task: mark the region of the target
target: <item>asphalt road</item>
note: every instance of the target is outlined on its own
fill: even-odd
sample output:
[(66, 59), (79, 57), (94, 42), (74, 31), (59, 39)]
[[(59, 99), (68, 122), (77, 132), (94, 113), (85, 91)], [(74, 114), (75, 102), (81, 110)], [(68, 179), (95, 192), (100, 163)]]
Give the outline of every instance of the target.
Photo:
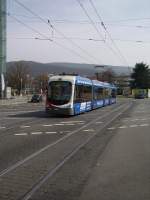
[(25, 200), (29, 199), (38, 200), (44, 199), (61, 200), (95, 200), (99, 199), (103, 200), (110, 199), (120, 200), (133, 199), (150, 199), (150, 174), (149, 170), (150, 162), (150, 136), (149, 132), (150, 120), (150, 100), (140, 100), (134, 101), (131, 99), (121, 99), (115, 104), (80, 115), (72, 117), (55, 117), (49, 116), (45, 113), (43, 104), (25, 104), (6, 106), (0, 106), (0, 200)]

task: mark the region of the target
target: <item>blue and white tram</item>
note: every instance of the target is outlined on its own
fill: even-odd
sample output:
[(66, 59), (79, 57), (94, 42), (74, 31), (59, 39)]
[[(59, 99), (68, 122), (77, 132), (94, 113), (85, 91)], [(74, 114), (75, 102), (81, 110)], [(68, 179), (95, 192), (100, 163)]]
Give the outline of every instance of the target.
[(52, 114), (72, 115), (76, 115), (94, 109), (111, 104), (116, 102), (115, 92), (116, 90), (115, 86), (111, 85), (112, 84), (102, 82), (95, 80), (90, 80), (90, 79), (78, 76), (66, 75), (61, 75), (57, 76), (52, 76), (49, 81), (46, 102), (46, 111)]

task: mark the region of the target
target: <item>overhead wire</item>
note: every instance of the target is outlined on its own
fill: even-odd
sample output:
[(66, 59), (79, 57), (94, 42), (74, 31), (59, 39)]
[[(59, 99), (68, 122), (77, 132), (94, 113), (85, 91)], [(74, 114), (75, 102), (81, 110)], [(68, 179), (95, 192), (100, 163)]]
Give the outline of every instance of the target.
[(125, 57), (120, 50), (114, 41), (112, 37), (105, 24), (103, 20), (95, 6), (92, 0), (89, 0), (90, 3), (95, 12), (101, 23), (101, 25), (106, 33), (110, 39), (113, 45), (116, 49), (118, 53), (122, 58), (127, 65), (129, 65)]
[[(149, 29), (150, 27), (150, 26), (145, 26), (138, 24), (140, 25), (134, 25), (120, 24), (114, 23), (116, 22), (134, 20), (140, 20), (149, 19), (150, 21), (150, 18), (139, 18), (135, 19), (127, 19), (115, 21), (107, 21), (107, 23), (104, 23), (110, 26), (118, 26), (123, 27), (134, 28), (145, 29)], [(53, 23), (63, 23), (78, 24), (90, 24), (92, 23), (87, 20), (77, 20), (61, 19), (53, 19), (52, 18), (51, 23), (55, 22)], [(44, 23), (40, 21), (42, 20), (37, 20), (37, 17), (32, 17), (25, 15), (16, 14), (8, 12), (5, 14), (9, 15), (10, 14), (14, 16), (20, 16), (25, 17), (30, 19), (32, 19), (24, 22), (31, 23), (41, 23), (39, 22)], [(99, 21), (93, 21), (96, 25), (101, 24), (101, 22)], [(48, 18), (45, 17), (45, 21), (46, 20), (49, 18), (47, 17)], [(42, 17), (43, 18), (44, 20), (44, 17)], [(9, 22), (10, 24), (10, 21)]]
[[(26, 40), (36, 40), (34, 39), (43, 40), (49, 40), (44, 38), (30, 37), (16, 37), (8, 36), (7, 39), (23, 40), (25, 39)], [(139, 43), (150, 43), (150, 41), (140, 40), (129, 40), (125, 39), (113, 38), (113, 40), (122, 42), (126, 42)], [(102, 42), (104, 41), (96, 38), (87, 38), (71, 37), (67, 37), (73, 40), (77, 40), (92, 41), (98, 42)], [(54, 37), (54, 38), (62, 40), (66, 39), (65, 38), (61, 37)]]
[(57, 32), (57, 33), (61, 35), (67, 40), (74, 46), (75, 46), (79, 49), (81, 49), (79, 50), (85, 53), (83, 54), (85, 54), (89, 57), (94, 59), (94, 63), (95, 61), (95, 60), (99, 63), (101, 63), (102, 65), (103, 62), (95, 57), (95, 56), (92, 55), (86, 50), (81, 47), (79, 47), (81, 46), (75, 43), (75, 42), (70, 39), (66, 37), (66, 35), (59, 30), (54, 27), (56, 26), (53, 26), (51, 22), (53, 20), (49, 19), (46, 21), (39, 15), (30, 9), (22, 3), (20, 1), (16, 0), (13, 0), (22, 7), (33, 15), (38, 18), (44, 23), (49, 26), (50, 26), (50, 28)]
[[(45, 35), (40, 32), (32, 27), (23, 22), (14, 16), (10, 14), (7, 15), (9, 16), (19, 23), (23, 25), (27, 28), (40, 35), (40, 36), (45, 37)], [(52, 39), (48, 40), (52, 42), (53, 40)]]
[[(113, 26), (117, 25), (116, 23), (131, 21), (137, 21), (150, 20), (150, 17), (144, 17), (146, 18), (142, 17), (144, 18), (134, 18), (126, 19), (110, 20), (105, 20), (106, 24), (109, 25), (113, 25), (111, 26), (115, 25)], [(70, 23), (85, 24), (89, 24), (89, 21), (87, 20), (79, 20), (63, 19), (52, 19), (51, 22), (60, 23)], [(27, 22), (34, 22), (36, 19), (36, 22), (39, 22), (39, 20), (37, 20), (37, 17), (34, 17), (26, 15), (13, 13), (7, 12), (14, 16), (17, 16), (27, 18), (31, 20)], [(95, 24), (100, 23), (100, 21), (96, 21), (94, 22)], [(44, 19), (45, 18), (45, 20), (49, 18), (48, 17), (43, 17), (45, 16), (41, 17)], [(125, 25), (117, 24), (119, 25), (117, 26), (127, 26)]]
[[(105, 40), (105, 38), (99, 30), (92, 19), (83, 5), (80, 1), (81, 0), (76, 0), (84, 12), (85, 14), (88, 18), (91, 24), (94, 28), (100, 37), (101, 38), (104, 40)], [(106, 47), (110, 49), (113, 54), (118, 58), (118, 54), (117, 53), (109, 44), (105, 42)], [(125, 63), (123, 59), (122, 61), (122, 59), (119, 55), (119, 60), (124, 64)]]
[[(65, 46), (55, 41), (54, 41), (46, 36), (42, 33), (26, 24), (17, 18), (13, 16), (10, 14), (8, 15), (11, 17), (16, 21), (24, 26), (30, 30), (31, 30), (37, 34), (38, 34), (46, 39), (47, 41), (55, 43), (56, 45), (62, 48), (67, 50), (67, 51), (71, 52), (77, 56), (81, 58), (85, 61), (86, 60), (85, 57), (82, 56), (78, 53), (72, 49)], [(34, 38), (37, 39), (39, 38)]]
[[(107, 25), (117, 27), (115, 26), (122, 27), (132, 28), (143, 29), (149, 29), (150, 27), (150, 26), (136, 25), (131, 25), (121, 24), (107, 23)], [(63, 20), (51, 20), (51, 22), (58, 23), (67, 23), (74, 24), (72, 23), (79, 24), (83, 24), (87, 25), (88, 24), (92, 24), (88, 21), (79, 21)], [(29, 23), (44, 23), (39, 20), (34, 21), (30, 20), (29, 22), (29, 20), (24, 22)], [(98, 21), (94, 21), (94, 23), (98, 25), (102, 23)], [(9, 21), (9, 23), (13, 23), (13, 21)], [(9, 13), (6, 14), (9, 15)], [(17, 15), (12, 15), (15, 16)]]
[[(142, 17), (144, 18), (140, 17), (142, 18), (132, 18), (124, 19), (110, 20), (106, 20), (106, 22), (113, 23), (123, 22), (130, 21), (137, 21), (146, 20), (150, 20), (150, 17)], [(82, 23), (86, 22), (84, 23), (90, 23), (86, 20), (79, 20), (81, 21), (77, 20), (72, 20), (68, 19), (70, 20), (66, 19), (55, 19), (54, 21), (70, 22), (73, 23), (84, 22)], [(12, 15), (16, 16), (23, 17), (31, 19), (37, 19), (37, 17), (34, 17), (26, 15), (21, 14), (11, 13)], [(45, 17), (46, 20), (48, 17)]]

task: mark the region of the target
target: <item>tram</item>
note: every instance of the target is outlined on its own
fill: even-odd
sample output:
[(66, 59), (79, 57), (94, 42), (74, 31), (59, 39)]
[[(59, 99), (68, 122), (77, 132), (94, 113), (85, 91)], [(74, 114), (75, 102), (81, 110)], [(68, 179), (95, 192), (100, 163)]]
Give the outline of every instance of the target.
[(91, 80), (87, 78), (79, 76), (71, 75), (55, 75), (57, 76), (52, 76), (49, 80), (48, 84), (46, 100), (46, 112), (51, 113), (49, 114), (71, 115), (75, 115), (89, 111), (98, 108), (109, 105), (115, 103), (116, 103), (116, 89), (115, 85), (109, 83), (103, 82), (101, 82), (97, 80)]

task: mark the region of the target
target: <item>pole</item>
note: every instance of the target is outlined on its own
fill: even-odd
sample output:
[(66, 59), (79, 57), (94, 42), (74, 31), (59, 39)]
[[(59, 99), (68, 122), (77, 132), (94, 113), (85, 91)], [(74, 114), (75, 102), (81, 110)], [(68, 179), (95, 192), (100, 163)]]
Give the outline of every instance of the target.
[(3, 98), (5, 93), (5, 81), (6, 65), (6, 0), (0, 0), (0, 98)]
[(21, 81), (21, 87), (20, 96), (22, 96), (22, 77), (20, 81)]

